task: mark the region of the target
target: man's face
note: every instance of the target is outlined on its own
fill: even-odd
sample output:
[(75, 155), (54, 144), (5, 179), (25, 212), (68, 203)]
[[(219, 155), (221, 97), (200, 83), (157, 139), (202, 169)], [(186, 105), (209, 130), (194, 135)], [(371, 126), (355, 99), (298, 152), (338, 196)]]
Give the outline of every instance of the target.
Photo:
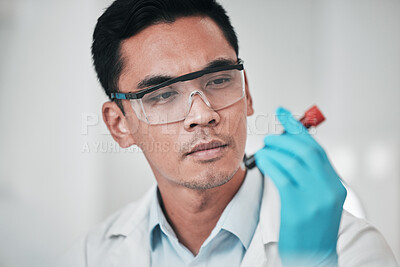
[[(215, 111), (208, 107), (198, 95), (194, 96), (192, 105), (188, 116), (182, 121), (161, 125), (149, 125), (137, 118), (128, 100), (124, 100), (123, 104), (126, 112), (126, 122), (132, 144), (138, 145), (144, 153), (153, 171), (158, 182), (167, 182), (173, 185), (179, 185), (194, 189), (208, 189), (224, 184), (236, 173), (243, 157), (246, 139), (246, 116), (252, 114), (251, 99), (246, 84), (246, 97), (232, 105), (220, 110)], [(204, 17), (187, 17), (178, 19), (172, 24), (163, 23), (151, 26), (123, 42), (121, 51), (124, 67), (119, 80), (120, 91), (124, 93), (138, 91), (137, 86), (142, 80), (151, 76), (167, 76), (176, 77), (203, 69), (212, 61), (223, 59), (237, 61), (236, 53), (224, 36), (221, 30), (211, 19)]]

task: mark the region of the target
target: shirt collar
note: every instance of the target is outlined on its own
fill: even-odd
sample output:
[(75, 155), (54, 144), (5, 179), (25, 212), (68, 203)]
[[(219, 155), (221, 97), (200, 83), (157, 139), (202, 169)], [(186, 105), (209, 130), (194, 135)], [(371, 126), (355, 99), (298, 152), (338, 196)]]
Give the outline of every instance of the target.
[[(228, 204), (212, 232), (210, 236), (212, 238), (222, 229), (223, 229), (237, 236), (245, 248), (249, 246), (258, 223), (263, 192), (263, 178), (259, 175), (253, 175), (249, 178), (247, 174), (242, 185), (232, 200)], [(157, 241), (156, 234), (156, 229), (159, 227), (169, 238), (177, 239), (176, 235), (166, 219), (160, 205), (158, 188), (154, 195), (150, 206), (149, 223), (149, 234), (151, 249), (154, 250)], [(205, 243), (210, 241), (208, 237)]]
[(177, 238), (172, 228), (168, 222), (164, 214), (160, 205), (161, 196), (158, 188), (157, 186), (157, 190), (156, 190), (151, 203), (150, 205), (149, 222), (149, 227), (150, 245), (152, 250), (156, 249), (155, 248), (156, 243), (158, 240), (156, 234), (156, 229), (159, 227), (165, 234), (171, 238), (176, 239), (178, 239)]

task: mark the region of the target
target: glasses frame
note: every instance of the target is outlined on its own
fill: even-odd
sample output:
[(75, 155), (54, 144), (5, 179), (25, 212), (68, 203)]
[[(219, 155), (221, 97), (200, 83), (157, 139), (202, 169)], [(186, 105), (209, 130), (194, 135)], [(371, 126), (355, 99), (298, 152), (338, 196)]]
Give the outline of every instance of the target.
[(177, 82), (181, 82), (188, 81), (195, 79), (210, 73), (221, 71), (237, 69), (238, 71), (244, 70), (243, 61), (244, 60), (238, 59), (238, 64), (233, 65), (229, 65), (216, 67), (194, 72), (177, 77), (166, 81), (154, 86), (135, 92), (121, 93), (119, 92), (111, 93), (110, 96), (112, 100), (116, 99), (125, 100), (141, 99), (147, 94), (155, 91), (161, 88), (168, 86)]

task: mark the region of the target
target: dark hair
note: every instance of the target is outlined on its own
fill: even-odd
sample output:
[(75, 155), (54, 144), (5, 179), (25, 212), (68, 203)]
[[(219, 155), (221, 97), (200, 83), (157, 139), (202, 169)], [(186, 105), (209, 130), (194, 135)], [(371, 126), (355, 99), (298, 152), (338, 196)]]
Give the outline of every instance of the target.
[[(228, 16), (224, 8), (214, 0), (115, 0), (99, 18), (94, 31), (92, 49), (93, 63), (99, 80), (106, 93), (110, 98), (110, 93), (119, 91), (118, 86), (119, 77), (123, 68), (123, 61), (121, 55), (121, 42), (129, 38), (149, 26), (160, 23), (172, 23), (178, 18), (192, 16), (206, 16), (212, 19), (222, 30), (227, 40), (238, 54), (238, 42), (236, 34)], [(121, 102), (117, 101), (118, 106), (123, 110)]]

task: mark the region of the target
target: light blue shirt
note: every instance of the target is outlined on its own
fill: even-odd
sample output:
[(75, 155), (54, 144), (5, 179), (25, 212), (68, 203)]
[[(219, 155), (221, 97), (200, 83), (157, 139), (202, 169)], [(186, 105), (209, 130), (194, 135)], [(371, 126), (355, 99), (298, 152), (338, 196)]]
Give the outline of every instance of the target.
[(226, 207), (211, 234), (204, 242), (201, 247), (198, 254), (195, 257), (185, 246), (180, 243), (162, 211), (159, 203), (157, 194), (154, 194), (150, 209), (149, 226), (149, 234), (151, 250), (151, 266), (155, 267), (164, 266), (172, 266), (176, 267), (183, 266), (228, 266), (230, 267), (239, 266), (249, 246), (258, 223), (263, 190), (263, 180), (260, 175), (251, 179), (245, 179), (240, 189)]

